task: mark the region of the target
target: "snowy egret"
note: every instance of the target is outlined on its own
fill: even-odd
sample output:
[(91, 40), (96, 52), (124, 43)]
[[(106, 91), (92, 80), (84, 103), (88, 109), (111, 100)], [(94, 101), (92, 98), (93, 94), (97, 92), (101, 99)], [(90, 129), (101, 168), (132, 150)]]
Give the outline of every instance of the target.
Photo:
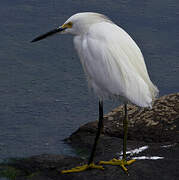
[(79, 13), (72, 16), (61, 26), (34, 39), (32, 42), (38, 41), (52, 35), (57, 33), (64, 34), (70, 34), (74, 35), (74, 46), (77, 51), (83, 68), (86, 75), (89, 86), (99, 98), (99, 115), (98, 128), (88, 164), (70, 169), (62, 171), (62, 173), (74, 172), (78, 172), (93, 168), (103, 169), (103, 166), (94, 164), (93, 161), (97, 144), (103, 124), (103, 99), (109, 98), (121, 100), (124, 104), (124, 110), (125, 114), (123, 122), (124, 131), (123, 148), (123, 156), (122, 160), (114, 159), (107, 161), (100, 161), (99, 164), (104, 164), (119, 165), (127, 172), (125, 165), (129, 165), (136, 160), (131, 160), (127, 161), (126, 156), (127, 128), (127, 122), (128, 118), (127, 113), (127, 103), (130, 102), (141, 107), (152, 107), (152, 102), (158, 94), (158, 89), (151, 81), (148, 74), (142, 53), (137, 45), (131, 37), (120, 27), (115, 24), (107, 17), (101, 14), (89, 12), (85, 12), (83, 13)]

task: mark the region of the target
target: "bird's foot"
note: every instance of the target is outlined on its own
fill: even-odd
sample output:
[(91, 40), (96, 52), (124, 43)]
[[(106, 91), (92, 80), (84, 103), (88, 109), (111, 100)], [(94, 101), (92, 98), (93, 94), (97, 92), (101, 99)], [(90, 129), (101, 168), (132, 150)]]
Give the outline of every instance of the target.
[(129, 165), (136, 161), (135, 159), (134, 159), (127, 161), (123, 159), (121, 160), (113, 158), (112, 160), (108, 161), (100, 161), (99, 164), (112, 165), (117, 165), (121, 166), (123, 170), (127, 173), (128, 169), (124, 166)]
[(89, 164), (86, 164), (81, 166), (77, 166), (77, 167), (67, 170), (62, 170), (61, 172), (62, 174), (67, 173), (80, 172), (90, 169), (99, 169), (104, 170), (103, 166), (99, 165), (96, 165), (93, 163)]

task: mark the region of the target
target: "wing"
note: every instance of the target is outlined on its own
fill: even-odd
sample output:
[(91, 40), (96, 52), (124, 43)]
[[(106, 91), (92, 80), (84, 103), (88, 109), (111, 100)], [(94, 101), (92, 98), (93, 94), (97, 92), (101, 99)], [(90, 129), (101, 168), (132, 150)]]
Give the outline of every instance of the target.
[(78, 51), (83, 67), (88, 79), (89, 84), (100, 97), (109, 96), (107, 97), (116, 96), (121, 96), (128, 99), (131, 102), (140, 106), (150, 106), (153, 98), (153, 95), (151, 89), (154, 91), (155, 86), (151, 82), (149, 77), (147, 71), (141, 51), (132, 39), (126, 32), (116, 25), (111, 23), (106, 22), (102, 22), (94, 25), (90, 28), (89, 32), (82, 37), (75, 41), (75, 46)]

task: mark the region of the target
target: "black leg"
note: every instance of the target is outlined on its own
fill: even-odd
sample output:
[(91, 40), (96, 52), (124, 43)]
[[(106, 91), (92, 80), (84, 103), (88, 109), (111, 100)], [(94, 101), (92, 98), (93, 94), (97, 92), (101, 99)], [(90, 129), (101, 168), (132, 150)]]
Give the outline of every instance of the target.
[(98, 128), (95, 139), (91, 154), (89, 159), (88, 164), (91, 164), (93, 161), (96, 149), (96, 147), (98, 142), (99, 136), (100, 138), (100, 133), (102, 129), (103, 125), (103, 101), (99, 101), (99, 117)]
[(124, 104), (124, 108), (125, 116), (124, 114), (123, 127), (124, 135), (123, 139), (124, 137), (123, 142), (123, 159), (126, 160), (126, 153), (127, 139), (128, 125), (128, 121), (127, 108), (127, 104)]
[(113, 158), (112, 160), (108, 161), (100, 161), (99, 164), (112, 165), (117, 165), (121, 166), (123, 170), (127, 173), (128, 173), (128, 171), (126, 167), (124, 166), (132, 164), (134, 161), (135, 163), (135, 159), (134, 159), (127, 161), (126, 156), (126, 151), (127, 139), (128, 123), (127, 107), (127, 104), (124, 104), (124, 111), (125, 113), (123, 121), (124, 136), (123, 143), (123, 156), (122, 160), (120, 159)]

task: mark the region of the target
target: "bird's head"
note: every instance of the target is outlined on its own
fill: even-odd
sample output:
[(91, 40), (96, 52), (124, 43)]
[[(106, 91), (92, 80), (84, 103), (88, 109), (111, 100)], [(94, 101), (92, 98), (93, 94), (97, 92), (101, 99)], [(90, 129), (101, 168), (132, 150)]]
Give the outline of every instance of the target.
[(83, 12), (85, 13), (78, 13), (72, 16), (62, 25), (44, 34), (39, 36), (31, 41), (31, 42), (35, 42), (38, 41), (47, 37), (58, 33), (62, 34), (66, 34), (81, 35), (86, 32), (87, 32), (91, 25), (105, 21), (111, 22), (107, 17), (101, 14), (97, 13), (87, 12)]

